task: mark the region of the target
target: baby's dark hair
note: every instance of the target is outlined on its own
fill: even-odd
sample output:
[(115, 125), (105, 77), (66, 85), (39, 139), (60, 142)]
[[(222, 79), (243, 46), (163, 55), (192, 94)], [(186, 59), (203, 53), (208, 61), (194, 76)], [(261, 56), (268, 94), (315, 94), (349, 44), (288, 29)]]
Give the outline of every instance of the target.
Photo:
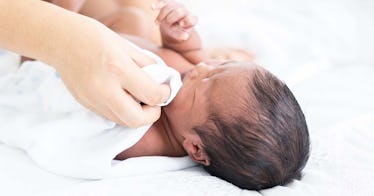
[(210, 106), (209, 117), (208, 121), (202, 125), (194, 127), (194, 129), (201, 139), (204, 147), (204, 151), (210, 159), (210, 165), (204, 167), (205, 170), (211, 174), (227, 181), (241, 188), (253, 190), (259, 190), (289, 183), (293, 179), (301, 179), (301, 171), (304, 167), (309, 157), (309, 135), (307, 126), (304, 115), (300, 107), (293, 94), (285, 84), (269, 72), (261, 68), (254, 68), (251, 73), (246, 86), (242, 87), (242, 92), (234, 92), (230, 96), (236, 96), (232, 107), (236, 107), (234, 114), (228, 115), (228, 112), (217, 111), (214, 106)]

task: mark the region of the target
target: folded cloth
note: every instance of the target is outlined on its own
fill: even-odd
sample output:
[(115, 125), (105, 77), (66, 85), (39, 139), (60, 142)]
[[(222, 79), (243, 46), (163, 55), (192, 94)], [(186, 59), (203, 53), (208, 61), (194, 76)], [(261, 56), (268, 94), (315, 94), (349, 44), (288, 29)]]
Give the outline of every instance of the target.
[[(113, 160), (116, 155), (138, 142), (151, 125), (147, 125), (137, 128), (131, 128), (120, 126), (99, 116), (83, 107), (71, 96), (54, 70), (45, 64), (37, 62), (25, 62), (17, 72), (0, 77), (0, 142), (22, 149), (41, 167), (54, 173), (66, 176), (89, 179), (98, 179), (132, 175), (144, 173), (176, 170), (194, 166), (193, 162), (187, 157), (176, 158), (159, 156), (132, 158), (122, 161)], [(162, 60), (155, 55), (145, 51), (143, 51), (155, 59), (156, 64), (146, 66), (142, 69), (156, 81), (160, 83), (169, 83), (171, 90), (171, 96), (168, 101), (161, 105), (166, 105), (172, 101), (182, 84), (179, 73), (175, 70), (165, 65)]]

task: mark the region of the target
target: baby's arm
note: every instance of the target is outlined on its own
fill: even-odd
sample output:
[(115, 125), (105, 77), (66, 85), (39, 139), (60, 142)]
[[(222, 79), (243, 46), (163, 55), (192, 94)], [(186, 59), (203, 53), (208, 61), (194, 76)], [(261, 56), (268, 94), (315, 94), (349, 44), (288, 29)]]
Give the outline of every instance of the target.
[(46, 1), (54, 4), (71, 11), (78, 12), (80, 12), (79, 11), (83, 5), (85, 1), (86, 0), (44, 0)]
[(206, 53), (202, 48), (201, 40), (198, 34), (193, 27), (197, 24), (197, 17), (190, 14), (188, 10), (181, 4), (177, 2), (173, 1), (160, 1), (159, 3), (152, 6), (154, 10), (159, 10), (159, 14), (157, 18), (156, 17), (156, 22), (160, 24), (160, 31), (162, 39), (162, 43), (163, 47), (176, 51), (192, 63), (195, 64), (199, 63), (208, 59), (208, 55)]

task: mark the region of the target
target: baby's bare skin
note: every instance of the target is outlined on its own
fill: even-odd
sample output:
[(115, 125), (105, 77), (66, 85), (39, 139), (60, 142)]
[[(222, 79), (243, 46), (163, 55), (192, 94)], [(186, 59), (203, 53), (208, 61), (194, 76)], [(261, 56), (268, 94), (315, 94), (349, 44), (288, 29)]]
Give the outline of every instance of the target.
[(144, 31), (141, 36), (146, 39), (151, 41), (156, 44), (161, 44), (161, 38), (159, 28), (154, 21), (157, 16), (157, 12), (155, 12), (151, 9), (151, 5), (158, 2), (158, 0), (104, 0), (106, 1), (98, 0), (90, 0), (85, 2), (79, 12), (80, 13), (89, 17), (94, 18), (98, 20), (113, 30), (117, 32), (125, 33), (134, 35), (140, 33), (137, 29), (133, 30), (127, 27), (137, 28), (138, 24), (133, 24), (133, 20), (128, 18), (129, 14), (132, 15), (137, 15), (145, 20), (146, 23), (141, 23), (146, 30), (144, 34)]
[[(163, 44), (158, 45), (143, 37), (134, 35), (122, 35), (142, 48), (151, 51), (161, 57), (169, 66), (174, 68), (184, 75), (182, 88), (172, 102), (167, 106), (162, 108), (161, 116), (159, 120), (153, 124), (144, 136), (133, 146), (119, 154), (116, 158), (121, 160), (133, 157), (144, 156), (171, 156), (175, 157), (189, 155), (195, 161), (201, 164), (208, 165), (210, 164), (209, 158), (203, 153), (201, 153), (202, 145), (200, 138), (195, 132), (191, 131), (193, 127), (204, 122), (207, 117), (207, 112), (206, 107), (208, 103), (216, 100), (217, 105), (228, 102), (226, 98), (217, 95), (222, 95), (229, 86), (233, 90), (232, 84), (235, 77), (235, 83), (242, 82), (246, 83), (249, 67), (241, 65), (239, 62), (237, 66), (211, 66), (205, 65), (195, 66), (196, 62), (213, 62), (206, 54), (201, 45), (201, 41), (197, 33), (193, 28), (197, 22), (190, 16), (190, 25), (186, 25), (187, 31), (181, 31), (178, 23), (182, 20), (188, 18), (188, 13), (183, 11), (184, 7), (177, 3), (175, 4), (169, 4), (161, 9), (158, 17)], [(176, 10), (179, 8), (182, 10), (177, 13), (185, 13), (173, 22), (167, 22), (163, 15), (173, 16), (173, 13), (165, 13), (165, 10)], [(144, 19), (135, 15), (127, 15), (131, 20), (136, 21), (132, 24), (141, 26)], [(183, 32), (188, 32), (187, 40), (177, 34), (183, 35)], [(217, 88), (213, 88), (213, 84), (216, 84)], [(214, 96), (208, 97), (209, 93)], [(233, 85), (236, 86), (244, 86), (242, 85)]]
[[(90, 0), (85, 2), (85, 3), (80, 11), (81, 14), (94, 18), (100, 21), (110, 28), (115, 31), (132, 35), (137, 35), (158, 45), (162, 44), (159, 26), (154, 23), (158, 13), (149, 8), (151, 4), (159, 2), (159, 0), (106, 0), (105, 2), (101, 0)], [(253, 54), (246, 50), (242, 49), (226, 47), (220, 48), (210, 48), (206, 50), (206, 52), (210, 59), (219, 60), (253, 61)], [(129, 14), (131, 19), (134, 15), (138, 15), (143, 21), (138, 24), (134, 24), (134, 20), (129, 20)], [(143, 26), (139, 27), (141, 23)]]
[[(154, 43), (146, 38), (141, 36), (144, 29), (142, 29), (143, 24), (148, 20), (142, 17), (139, 17), (138, 12), (128, 12), (127, 18), (128, 16), (136, 27), (134, 28), (141, 30), (138, 35), (135, 34), (129, 35), (124, 34), (123, 36), (137, 45), (142, 48), (151, 51), (161, 57), (165, 62), (167, 64), (176, 69), (181, 73), (183, 73), (194, 68), (194, 61), (203, 61), (206, 57), (203, 50), (201, 50), (201, 43), (197, 33), (193, 30), (189, 31), (189, 36), (187, 40), (177, 40), (178, 38), (174, 38), (175, 34), (173, 30), (179, 26), (168, 25), (165, 21), (166, 19), (159, 18), (163, 43), (161, 46)], [(147, 132), (135, 145), (119, 154), (116, 158), (121, 160), (132, 157), (157, 155), (168, 156), (185, 156), (187, 154), (179, 141), (174, 135), (172, 130), (167, 125), (165, 115), (162, 115), (160, 120), (153, 124)], [(181, 52), (175, 52), (179, 49), (187, 49), (187, 53)], [(167, 10), (168, 7), (160, 10), (160, 14), (163, 15), (163, 10)], [(131, 26), (127, 26), (127, 28), (132, 28)], [(122, 29), (122, 31), (127, 31), (126, 29)], [(192, 28), (195, 24), (191, 24)], [(174, 5), (177, 7), (181, 5)], [(169, 49), (165, 47), (171, 47)]]
[[(85, 3), (79, 13), (81, 13), (99, 20), (115, 31), (142, 48), (151, 51), (161, 57), (166, 63), (180, 72), (184, 73), (194, 68), (197, 63), (205, 61), (211, 61), (205, 50), (202, 49), (200, 38), (193, 28), (197, 21), (191, 16), (187, 17), (181, 12), (184, 17), (188, 18), (186, 26), (181, 26), (182, 29), (189, 34), (187, 39), (180, 37), (181, 33), (179, 24), (174, 21), (172, 25), (167, 22), (167, 17), (161, 17), (165, 14), (162, 8), (156, 8), (152, 11), (149, 6), (153, 2), (158, 2), (149, 0), (147, 4), (136, 1), (108, 1), (106, 5), (100, 6), (103, 2), (98, 0), (90, 0)], [(169, 127), (164, 115), (161, 114), (161, 119), (154, 123), (144, 136), (135, 145), (119, 154), (116, 159), (124, 159), (132, 157), (157, 155), (170, 156), (183, 156), (187, 154), (182, 144), (181, 140), (176, 138), (173, 133), (174, 131)], [(168, 6), (175, 9), (180, 8), (182, 4), (177, 4), (173, 2)], [(193, 143), (201, 143), (198, 138), (192, 135)], [(155, 19), (159, 20), (159, 26), (155, 24)], [(157, 40), (156, 38), (161, 35), (161, 39)], [(102, 13), (107, 12), (107, 14)]]
[[(100, 19), (103, 23), (140, 47), (156, 54), (164, 60), (166, 64), (176, 69), (182, 74), (194, 68), (197, 63), (205, 61), (212, 61), (202, 47), (200, 38), (196, 32), (192, 27), (196, 24), (192, 17), (190, 19), (192, 23), (191, 27), (187, 27), (189, 35), (188, 39), (184, 40), (179, 39), (178, 35), (173, 35), (173, 30), (178, 31), (179, 26), (167, 24), (166, 18), (159, 22), (159, 26), (153, 27), (155, 19), (162, 20), (163, 10), (161, 9), (159, 13), (157, 9), (150, 13), (143, 10), (152, 10), (148, 7), (150, 4), (136, 4), (136, 6), (129, 6), (123, 2), (120, 9)], [(158, 155), (167, 156), (183, 156), (188, 155), (181, 143), (174, 135), (174, 131), (165, 123), (166, 119), (165, 115), (161, 114), (161, 119), (154, 123), (144, 136), (135, 145), (119, 154), (116, 158), (122, 160), (132, 157)], [(162, 43), (158, 44), (157, 36), (161, 36)], [(180, 5), (173, 4), (176, 10)], [(155, 17), (155, 13), (158, 13), (158, 17)], [(93, 1), (89, 3), (95, 3)]]

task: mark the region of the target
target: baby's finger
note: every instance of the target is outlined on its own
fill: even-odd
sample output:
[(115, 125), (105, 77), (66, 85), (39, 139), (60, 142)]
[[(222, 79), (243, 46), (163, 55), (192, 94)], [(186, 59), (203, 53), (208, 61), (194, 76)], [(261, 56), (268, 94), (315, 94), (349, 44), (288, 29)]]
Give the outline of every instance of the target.
[(190, 33), (192, 29), (190, 28), (191, 29), (186, 29), (176, 26), (175, 26), (171, 32), (171, 37), (172, 37), (177, 40), (183, 41), (187, 40), (190, 36)]
[(167, 0), (160, 0), (156, 3), (153, 3), (151, 6), (152, 9), (155, 10), (159, 10), (163, 8), (168, 2)]
[(169, 15), (171, 11), (172, 11), (178, 7), (178, 4), (176, 2), (172, 1), (171, 2), (167, 2), (169, 3), (163, 7), (160, 11), (156, 19), (156, 22), (159, 23), (165, 19), (167, 15)]
[(179, 21), (185, 17), (186, 17), (188, 13), (187, 9), (186, 9), (183, 7), (179, 7), (175, 9), (170, 12), (166, 17), (166, 19), (165, 19), (168, 24), (170, 24), (170, 25), (175, 23)]
[(196, 16), (190, 15), (188, 15), (182, 19), (179, 23), (179, 25), (183, 27), (184, 28), (188, 28), (186, 29), (194, 27), (197, 23), (198, 21), (198, 17)]

